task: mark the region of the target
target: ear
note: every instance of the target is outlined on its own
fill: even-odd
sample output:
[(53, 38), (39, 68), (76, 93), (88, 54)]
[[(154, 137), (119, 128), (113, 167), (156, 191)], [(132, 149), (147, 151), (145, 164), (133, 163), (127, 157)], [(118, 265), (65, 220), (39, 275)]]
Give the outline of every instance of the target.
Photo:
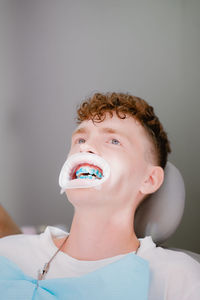
[(144, 195), (151, 194), (155, 192), (159, 189), (163, 182), (164, 178), (164, 171), (162, 167), (158, 166), (150, 166), (149, 169), (147, 176), (144, 181), (142, 185), (140, 190)]

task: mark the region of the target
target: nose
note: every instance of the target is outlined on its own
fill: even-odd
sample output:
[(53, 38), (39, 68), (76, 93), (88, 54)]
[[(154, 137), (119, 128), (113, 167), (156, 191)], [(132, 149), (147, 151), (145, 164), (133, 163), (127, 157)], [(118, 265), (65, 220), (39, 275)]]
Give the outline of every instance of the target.
[(80, 152), (86, 152), (96, 154), (98, 154), (96, 148), (97, 147), (92, 146), (90, 143), (86, 142), (82, 144), (80, 144)]

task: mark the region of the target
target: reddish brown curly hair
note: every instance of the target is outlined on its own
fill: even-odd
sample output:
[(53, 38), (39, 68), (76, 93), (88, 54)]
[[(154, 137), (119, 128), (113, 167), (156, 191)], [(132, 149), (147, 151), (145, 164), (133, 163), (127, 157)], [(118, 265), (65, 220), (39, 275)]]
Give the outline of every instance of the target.
[(79, 124), (85, 120), (91, 120), (94, 122), (103, 122), (108, 112), (112, 118), (114, 111), (120, 119), (125, 119), (127, 115), (133, 116), (145, 129), (151, 139), (153, 143), (156, 156), (158, 164), (163, 168), (165, 167), (167, 160), (168, 153), (171, 153), (170, 143), (161, 123), (160, 124), (159, 118), (155, 115), (153, 107), (149, 105), (146, 101), (138, 97), (129, 94), (119, 93), (96, 93), (92, 96), (79, 105), (77, 112), (77, 123)]

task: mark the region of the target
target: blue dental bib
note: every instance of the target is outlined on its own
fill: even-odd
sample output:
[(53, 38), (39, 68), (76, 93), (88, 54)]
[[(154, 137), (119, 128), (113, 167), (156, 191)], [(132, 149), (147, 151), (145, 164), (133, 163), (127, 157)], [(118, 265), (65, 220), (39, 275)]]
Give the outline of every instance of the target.
[(138, 256), (133, 253), (129, 253), (117, 261), (116, 261), (87, 274), (79, 277), (49, 279), (38, 281), (31, 277), (24, 274), (15, 263), (0, 255), (0, 299), (3, 300), (108, 300), (106, 299), (113, 300), (148, 300), (149, 278), (149, 266), (147, 261)]

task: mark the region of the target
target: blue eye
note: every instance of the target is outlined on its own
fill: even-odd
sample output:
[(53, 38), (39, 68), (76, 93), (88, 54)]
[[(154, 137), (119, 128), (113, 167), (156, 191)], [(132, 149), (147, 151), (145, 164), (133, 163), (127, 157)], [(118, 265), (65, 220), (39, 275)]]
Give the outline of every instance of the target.
[(77, 142), (79, 143), (77, 144), (80, 144), (85, 143), (85, 139), (81, 138), (79, 138)]
[(119, 145), (120, 143), (117, 139), (113, 139), (112, 138), (111, 143), (115, 145)]

